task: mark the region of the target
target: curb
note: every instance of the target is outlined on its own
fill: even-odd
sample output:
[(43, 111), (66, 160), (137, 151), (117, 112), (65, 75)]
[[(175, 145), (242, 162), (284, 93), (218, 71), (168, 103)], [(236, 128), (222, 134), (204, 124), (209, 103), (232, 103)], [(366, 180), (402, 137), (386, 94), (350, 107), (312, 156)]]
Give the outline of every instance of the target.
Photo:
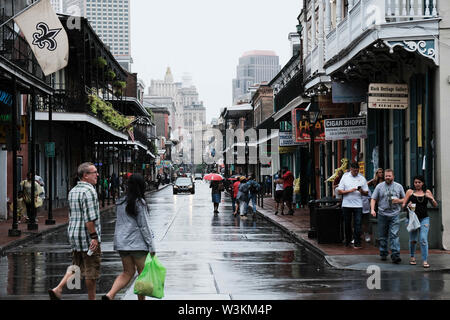
[[(68, 223), (67, 221), (66, 223), (47, 229), (42, 231), (34, 232), (22, 232), (27, 235), (25, 238), (16, 240), (11, 242), (12, 243), (7, 244), (2, 247), (0, 247), (0, 257), (5, 256), (6, 252), (7, 251), (15, 247), (25, 244), (34, 240), (40, 237), (62, 229), (67, 227)], [(167, 184), (159, 189), (146, 192), (146, 194), (151, 194), (162, 190), (171, 184)], [(110, 208), (106, 209), (100, 209), (101, 214), (105, 211), (112, 209), (113, 208)]]
[(300, 236), (296, 233), (290, 230), (286, 227), (280, 223), (272, 219), (267, 215), (262, 212), (257, 207), (257, 213), (258, 215), (274, 225), (279, 228), (289, 236), (294, 242), (298, 243), (304, 247), (308, 250), (315, 256), (320, 259), (324, 263), (326, 263), (329, 267), (337, 269), (336, 267), (329, 263), (328, 259), (326, 257), (328, 256), (324, 251), (305, 240)]

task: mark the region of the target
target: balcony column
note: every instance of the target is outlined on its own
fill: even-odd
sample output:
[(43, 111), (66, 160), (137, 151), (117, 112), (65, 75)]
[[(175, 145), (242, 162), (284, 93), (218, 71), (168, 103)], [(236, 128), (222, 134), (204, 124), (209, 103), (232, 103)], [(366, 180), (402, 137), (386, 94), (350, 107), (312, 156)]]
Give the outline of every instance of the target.
[(343, 3), (342, 0), (337, 0), (336, 3), (336, 29), (338, 25), (342, 20), (342, 7)]
[(307, 25), (306, 21), (303, 21), (302, 23), (303, 29), (302, 29), (303, 47), (303, 58), (305, 59), (308, 54), (309, 54), (308, 49), (308, 34)]
[(317, 43), (316, 23), (315, 10), (315, 0), (312, 0), (311, 3), (312, 7), (311, 16), (311, 24), (312, 22), (311, 29), (311, 40), (312, 45), (311, 48), (311, 52), (313, 51)]
[(319, 0), (319, 8), (318, 13), (319, 17), (319, 31), (318, 36), (319, 56), (319, 72), (323, 72), (324, 60), (324, 1), (329, 2), (329, 0)]
[(329, 35), (328, 34), (331, 30), (331, 4), (330, 0), (325, 0), (325, 25), (324, 27), (325, 31), (325, 35)]

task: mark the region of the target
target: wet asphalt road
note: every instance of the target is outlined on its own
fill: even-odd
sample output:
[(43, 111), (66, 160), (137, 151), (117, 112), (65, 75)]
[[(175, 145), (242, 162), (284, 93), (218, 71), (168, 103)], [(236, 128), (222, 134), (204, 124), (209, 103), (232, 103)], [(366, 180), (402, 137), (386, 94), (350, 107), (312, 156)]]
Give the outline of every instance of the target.
[[(261, 218), (253, 219), (251, 215), (245, 221), (232, 216), (230, 199), (223, 194), (218, 216), (213, 214), (210, 191), (206, 182), (196, 181), (196, 195), (186, 194), (172, 195), (172, 186), (150, 195), (147, 201), (150, 205), (152, 226), (156, 239), (157, 255), (167, 270), (164, 299), (174, 300), (226, 300), (247, 299), (252, 300), (309, 299), (450, 299), (450, 276), (448, 272), (411, 273), (405, 272), (381, 272), (381, 289), (368, 290), (367, 285), (369, 274), (359, 271), (333, 270), (324, 265), (304, 248), (294, 243), (277, 228)], [(12, 249), (4, 257), (0, 257), (0, 299), (22, 300), (27, 299), (48, 299), (47, 289), (57, 285), (71, 261), (70, 247), (67, 241), (66, 228), (59, 231), (45, 236), (23, 246)], [(119, 255), (113, 251), (113, 241), (115, 214), (113, 209), (102, 215), (102, 258), (101, 277), (97, 284), (98, 298), (109, 290), (115, 278), (122, 270)], [(83, 281), (80, 291), (65, 288), (63, 298), (73, 300), (88, 299)], [(131, 286), (125, 289), (116, 297), (128, 300), (136, 299)]]

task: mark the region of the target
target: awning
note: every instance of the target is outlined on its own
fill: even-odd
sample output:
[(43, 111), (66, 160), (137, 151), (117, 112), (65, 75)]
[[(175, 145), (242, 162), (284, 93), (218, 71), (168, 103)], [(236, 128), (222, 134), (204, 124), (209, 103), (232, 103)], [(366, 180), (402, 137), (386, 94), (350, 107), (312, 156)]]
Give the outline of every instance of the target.
[[(52, 121), (73, 122), (87, 122), (92, 124), (115, 136), (124, 140), (128, 140), (128, 136), (125, 134), (112, 128), (97, 118), (92, 116), (85, 113), (80, 113), (58, 112), (52, 112)], [(48, 112), (35, 112), (35, 121), (48, 121), (48, 116), (49, 118)]]
[(275, 122), (280, 121), (280, 119), (289, 114), (289, 118), (292, 111), (292, 110), (303, 105), (306, 107), (310, 102), (310, 98), (305, 98), (301, 96), (298, 96), (291, 101), (284, 107), (272, 116)]
[(224, 116), (225, 117), (242, 117), (253, 111), (253, 108), (251, 104), (243, 104), (239, 105), (235, 105), (230, 107), (226, 109)]

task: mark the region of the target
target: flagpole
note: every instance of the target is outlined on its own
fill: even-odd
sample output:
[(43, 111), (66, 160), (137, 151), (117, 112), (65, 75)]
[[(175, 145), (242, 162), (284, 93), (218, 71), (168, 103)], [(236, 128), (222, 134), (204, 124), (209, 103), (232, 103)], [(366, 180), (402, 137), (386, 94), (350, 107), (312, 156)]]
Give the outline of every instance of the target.
[(7, 24), (8, 23), (12, 20), (26, 11), (42, 1), (43, 0), (39, 0), (35, 2), (27, 7), (26, 7), (22, 10), (13, 16), (11, 17), (1, 24), (0, 23), (0, 28)]

